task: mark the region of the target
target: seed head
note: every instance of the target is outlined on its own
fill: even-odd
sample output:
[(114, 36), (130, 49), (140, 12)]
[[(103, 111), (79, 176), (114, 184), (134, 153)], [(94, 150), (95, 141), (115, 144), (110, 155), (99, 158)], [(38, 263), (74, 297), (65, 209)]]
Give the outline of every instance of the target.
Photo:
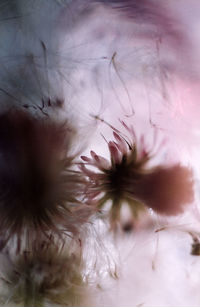
[(69, 155), (71, 145), (74, 134), (67, 124), (60, 123), (47, 119), (36, 119), (26, 112), (19, 110), (14, 110), (0, 115), (0, 227), (1, 247), (2, 249), (10, 238), (17, 238), (17, 244), (19, 249), (23, 238), (30, 242), (36, 242), (41, 238), (47, 237), (52, 234), (60, 235), (63, 230), (75, 234), (83, 223), (87, 220), (88, 214), (88, 210), (80, 205), (80, 191), (83, 184), (83, 179), (81, 175), (71, 169), (73, 162), (73, 157)]
[[(157, 213), (169, 215), (175, 215), (182, 212), (185, 205), (192, 202), (193, 198), (193, 183), (191, 170), (178, 164), (168, 167), (160, 165), (153, 167), (148, 166), (149, 161), (153, 156), (152, 152), (147, 150), (144, 141), (144, 136), (137, 140), (133, 127), (128, 127), (123, 121), (122, 124), (131, 137), (131, 142), (119, 131), (112, 127), (113, 131), (114, 141), (107, 142), (110, 155), (110, 161), (104, 158), (91, 151), (91, 157), (82, 156), (83, 163), (79, 166), (88, 177), (87, 198), (91, 201), (95, 202), (100, 209), (110, 199), (112, 203), (110, 213), (111, 225), (115, 227), (120, 218), (120, 212), (122, 204), (126, 202), (130, 207), (133, 217), (137, 218), (139, 213), (146, 208), (151, 208)], [(90, 166), (97, 169), (98, 173), (87, 167)]]
[(8, 252), (6, 256), (8, 262), (8, 267), (4, 269), (3, 275), (1, 273), (5, 288), (4, 295), (1, 295), (1, 299), (3, 298), (4, 302), (18, 304), (23, 304), (23, 306), (30, 306), (39, 307), (46, 306), (46, 303), (55, 304), (61, 306), (75, 306), (84, 299), (86, 288), (86, 282), (83, 277), (84, 276), (83, 271), (84, 266), (81, 254), (79, 250), (67, 252), (54, 246), (48, 244), (46, 245), (42, 245), (38, 248), (30, 252), (27, 250), (13, 259)]

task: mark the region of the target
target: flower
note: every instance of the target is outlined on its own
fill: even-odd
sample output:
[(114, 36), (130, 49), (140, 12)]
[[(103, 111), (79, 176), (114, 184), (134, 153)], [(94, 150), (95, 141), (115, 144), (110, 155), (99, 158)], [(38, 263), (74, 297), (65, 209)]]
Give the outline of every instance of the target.
[[(110, 161), (98, 155), (93, 151), (91, 151), (91, 157), (82, 156), (83, 163), (81, 163), (80, 167), (87, 177), (88, 181), (86, 196), (90, 202), (94, 201), (100, 210), (109, 199), (112, 202), (110, 214), (111, 226), (115, 228), (120, 216), (121, 207), (124, 202), (128, 204), (134, 218), (137, 218), (139, 213), (146, 208), (151, 208), (158, 213), (168, 215), (175, 215), (182, 212), (185, 205), (193, 201), (193, 186), (192, 171), (186, 167), (176, 164), (172, 166), (168, 166), (159, 165), (155, 167), (148, 167), (148, 163), (154, 154), (147, 150), (144, 141), (143, 135), (138, 142), (133, 126), (128, 126), (121, 120), (123, 126), (129, 134), (132, 140), (131, 142), (116, 129), (110, 126), (113, 130), (114, 141), (107, 142), (110, 155)], [(99, 171), (96, 172), (86, 166), (95, 168)]]
[(19, 255), (13, 259), (9, 253), (5, 255), (8, 265), (5, 265), (2, 276), (4, 288), (0, 290), (2, 291), (1, 300), (5, 303), (23, 304), (23, 306), (46, 306), (46, 303), (55, 304), (61, 306), (77, 306), (77, 304), (82, 303), (87, 296), (86, 292), (87, 281), (84, 277), (84, 264), (80, 250), (71, 246), (68, 251), (59, 248), (54, 245), (45, 244), (32, 251), (26, 251)]
[(73, 170), (73, 157), (69, 155), (74, 134), (73, 130), (68, 127), (67, 123), (56, 122), (55, 120), (34, 118), (28, 112), (16, 109), (0, 115), (0, 240), (2, 249), (10, 239), (17, 239), (17, 249), (19, 250), (23, 244), (28, 248), (30, 244), (35, 244), (42, 239), (57, 235), (61, 237), (63, 232), (70, 232), (73, 236), (80, 231), (81, 227), (87, 220), (89, 215), (89, 211), (87, 206), (83, 206), (81, 202), (81, 190), (84, 183), (84, 180), (80, 173)]

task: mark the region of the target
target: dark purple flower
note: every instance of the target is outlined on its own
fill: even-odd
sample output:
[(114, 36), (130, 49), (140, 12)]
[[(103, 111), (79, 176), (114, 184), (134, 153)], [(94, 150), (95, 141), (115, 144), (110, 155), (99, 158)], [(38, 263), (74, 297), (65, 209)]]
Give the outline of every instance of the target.
[(80, 193), (84, 181), (81, 174), (72, 170), (73, 158), (69, 153), (74, 132), (70, 129), (66, 123), (59, 123), (49, 119), (38, 119), (33, 117), (28, 113), (21, 110), (14, 110), (0, 115), (0, 227), (1, 249), (5, 246), (6, 242), (11, 238), (17, 238), (18, 249), (20, 245), (25, 240), (29, 244), (33, 244), (41, 239), (53, 235), (61, 235), (63, 231), (74, 234), (79, 232), (80, 227), (88, 218), (88, 209), (82, 206), (80, 200)]

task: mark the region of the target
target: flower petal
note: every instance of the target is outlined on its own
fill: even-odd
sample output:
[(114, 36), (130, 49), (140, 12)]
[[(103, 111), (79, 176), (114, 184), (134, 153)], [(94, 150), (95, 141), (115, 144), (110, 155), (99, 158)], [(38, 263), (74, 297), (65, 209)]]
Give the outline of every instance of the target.
[(115, 132), (113, 132), (113, 134), (117, 142), (119, 150), (124, 154), (128, 153), (127, 152), (127, 144), (123, 138), (118, 134)]
[(192, 171), (186, 167), (183, 167), (179, 165), (176, 165), (169, 168), (165, 168), (161, 167), (148, 174), (142, 175), (140, 181), (139, 179), (137, 183), (133, 184), (132, 191), (135, 197), (139, 200), (144, 202), (147, 206), (151, 208), (156, 212), (166, 215), (176, 215), (182, 213), (184, 210), (185, 205), (190, 204), (194, 199)]
[(118, 149), (115, 143), (110, 141), (108, 144), (110, 152), (111, 158), (112, 163), (116, 164), (120, 164), (122, 159), (122, 155)]

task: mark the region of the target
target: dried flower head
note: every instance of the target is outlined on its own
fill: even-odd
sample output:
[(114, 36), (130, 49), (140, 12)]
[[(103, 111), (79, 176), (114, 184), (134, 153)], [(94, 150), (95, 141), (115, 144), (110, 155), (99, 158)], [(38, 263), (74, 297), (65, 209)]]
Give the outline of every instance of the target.
[[(168, 167), (164, 166), (148, 167), (148, 161), (152, 158), (153, 154), (146, 149), (143, 135), (138, 142), (133, 127), (129, 127), (123, 122), (121, 122), (124, 127), (131, 137), (131, 141), (116, 129), (111, 126), (113, 130), (114, 141), (107, 142), (110, 154), (110, 161), (98, 155), (93, 151), (91, 151), (91, 158), (82, 155), (83, 163), (79, 166), (88, 177), (87, 197), (90, 202), (94, 201), (100, 209), (108, 200), (112, 201), (110, 216), (111, 220), (111, 225), (115, 227), (118, 220), (119, 220), (121, 207), (124, 202), (128, 204), (134, 217), (137, 217), (140, 211), (145, 209), (146, 207), (151, 208), (157, 213), (169, 215), (175, 215), (182, 212), (185, 205), (192, 202), (193, 198), (193, 183), (191, 170), (178, 164)], [(99, 171), (96, 172), (86, 166), (94, 167)]]
[(46, 245), (42, 245), (37, 249), (30, 252), (27, 251), (13, 259), (9, 254), (5, 255), (9, 262), (7, 267), (4, 271), (3, 276), (1, 272), (4, 288), (3, 295), (1, 295), (1, 300), (8, 305), (12, 303), (32, 307), (39, 307), (46, 306), (46, 303), (55, 304), (61, 306), (75, 306), (84, 301), (84, 297), (86, 297), (86, 286), (87, 282), (84, 278), (83, 268), (84, 268), (82, 257), (80, 251), (78, 250), (67, 252), (48, 244)]
[(186, 232), (190, 235), (192, 239), (191, 250), (190, 254), (193, 256), (200, 256), (200, 237), (199, 233), (192, 231), (188, 231)]
[(14, 110), (0, 115), (0, 230), (1, 248), (3, 248), (9, 239), (15, 237), (19, 248), (23, 238), (27, 239), (30, 243), (36, 242), (42, 237), (49, 236), (52, 234), (60, 234), (62, 230), (70, 232), (74, 235), (79, 229), (80, 225), (87, 220), (89, 212), (87, 208), (80, 206), (80, 191), (83, 184), (83, 179), (79, 173), (72, 170), (73, 158), (69, 154), (73, 133), (69, 128), (67, 124), (58, 123), (49, 119), (39, 119), (32, 117), (29, 113), (19, 110)]

